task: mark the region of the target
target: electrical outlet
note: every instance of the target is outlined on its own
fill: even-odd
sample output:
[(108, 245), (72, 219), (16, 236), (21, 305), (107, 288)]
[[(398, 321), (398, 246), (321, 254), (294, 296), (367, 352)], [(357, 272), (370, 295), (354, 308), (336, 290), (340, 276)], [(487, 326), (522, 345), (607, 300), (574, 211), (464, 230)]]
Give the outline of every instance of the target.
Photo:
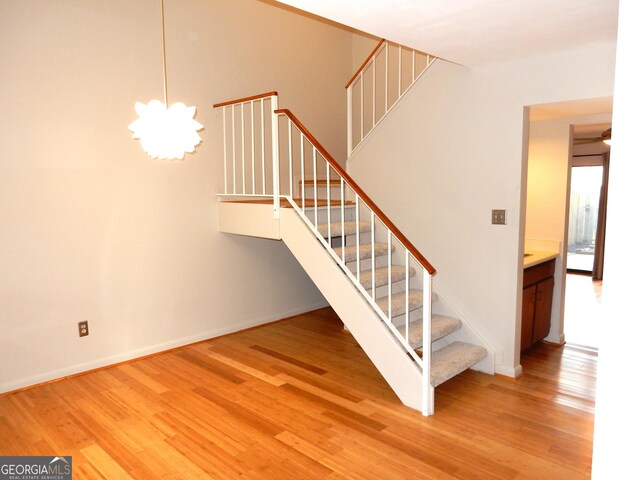
[(492, 210), (492, 224), (497, 225), (505, 225), (506, 223), (506, 210), (494, 210), (496, 209)]
[(88, 321), (82, 321), (78, 323), (78, 328), (80, 338), (81, 337), (89, 335)]

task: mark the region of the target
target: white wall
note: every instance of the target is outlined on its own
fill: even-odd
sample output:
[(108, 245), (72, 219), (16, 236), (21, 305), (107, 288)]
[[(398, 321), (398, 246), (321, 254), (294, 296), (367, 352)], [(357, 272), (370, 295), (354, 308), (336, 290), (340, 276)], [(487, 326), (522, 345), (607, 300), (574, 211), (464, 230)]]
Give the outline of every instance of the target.
[[(351, 174), (438, 270), (435, 285), (460, 308), (461, 313), (477, 327), (495, 349), (497, 373), (513, 376), (519, 372), (519, 345), (515, 341), (520, 308), (522, 252), (521, 236), (524, 232), (523, 191), (523, 136), (527, 128), (523, 108), (529, 105), (612, 95), (615, 44), (602, 44), (586, 49), (571, 51), (525, 60), (472, 69), (444, 62), (434, 64), (395, 112), (382, 123), (378, 132), (358, 150), (348, 164)], [(507, 226), (495, 226), (490, 223), (492, 209), (507, 209)]]
[(637, 442), (632, 440), (640, 428), (636, 375), (638, 344), (640, 332), (637, 309), (638, 284), (637, 273), (640, 269), (640, 256), (631, 254), (637, 241), (637, 223), (628, 219), (637, 217), (638, 180), (640, 176), (640, 164), (637, 160), (637, 116), (640, 109), (640, 70), (637, 66), (637, 46), (640, 42), (640, 4), (632, 0), (620, 0), (612, 138), (607, 221), (607, 252), (605, 259), (606, 280), (603, 284), (602, 305), (605, 309), (600, 340), (594, 440), (593, 480), (630, 477), (637, 469)]
[[(282, 243), (217, 233), (216, 194), (222, 187), (220, 114), (211, 110), (212, 103), (278, 89), (281, 106), (290, 108), (339, 160), (346, 152), (344, 85), (352, 71), (351, 33), (255, 0), (165, 0), (169, 102), (181, 101), (198, 107), (197, 120), (204, 125), (202, 144), (183, 161), (158, 161), (145, 155), (126, 127), (135, 119), (134, 102), (162, 98), (162, 80), (159, 5), (158, 0), (3, 0), (0, 4), (0, 132), (0, 392), (223, 333), (324, 305), (324, 300)], [(89, 320), (90, 336), (78, 339), (77, 321)]]
[[(354, 32), (352, 40), (353, 41), (352, 54), (352, 74), (354, 74), (364, 61), (368, 57), (379, 42), (381, 40), (374, 36), (370, 36), (360, 32)], [(352, 77), (350, 76), (343, 82), (346, 86), (347, 81)]]
[(570, 186), (571, 125), (611, 122), (611, 115), (581, 115), (530, 122), (529, 131), (526, 212), (525, 239), (553, 240), (561, 245), (560, 254), (556, 261), (556, 269), (550, 335), (546, 338), (552, 342), (560, 344), (564, 342), (564, 299), (566, 268), (566, 253), (568, 210), (568, 194)]

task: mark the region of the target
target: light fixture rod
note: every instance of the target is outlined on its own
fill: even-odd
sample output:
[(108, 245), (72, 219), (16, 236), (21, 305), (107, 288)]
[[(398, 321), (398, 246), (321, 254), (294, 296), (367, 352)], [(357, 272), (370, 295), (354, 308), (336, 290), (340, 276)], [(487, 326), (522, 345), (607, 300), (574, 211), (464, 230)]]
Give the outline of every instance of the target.
[(161, 6), (161, 14), (162, 36), (162, 54), (163, 76), (164, 100), (165, 105), (168, 109), (167, 86), (167, 81), (166, 58), (165, 31), (164, 6), (164, 0), (160, 0)]

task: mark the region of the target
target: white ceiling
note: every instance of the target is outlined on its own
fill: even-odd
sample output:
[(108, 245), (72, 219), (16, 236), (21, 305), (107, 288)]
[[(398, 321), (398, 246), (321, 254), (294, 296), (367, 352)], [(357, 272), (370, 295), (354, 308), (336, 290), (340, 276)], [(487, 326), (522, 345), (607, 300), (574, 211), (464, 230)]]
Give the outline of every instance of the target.
[(530, 110), (530, 120), (533, 121), (554, 119), (566, 117), (574, 117), (588, 115), (611, 114), (613, 107), (613, 97), (605, 97), (586, 99), (558, 102), (549, 104), (541, 104), (532, 106)]
[(616, 40), (618, 8), (618, 0), (278, 0), (284, 3), (350, 27), (424, 51), (453, 62), (468, 66), (478, 66), (524, 58)]

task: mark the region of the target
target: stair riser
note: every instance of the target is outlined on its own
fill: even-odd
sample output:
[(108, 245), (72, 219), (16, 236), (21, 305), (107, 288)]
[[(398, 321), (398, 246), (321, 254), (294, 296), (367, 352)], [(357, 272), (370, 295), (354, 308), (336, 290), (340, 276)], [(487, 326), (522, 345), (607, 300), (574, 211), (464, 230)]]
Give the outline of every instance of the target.
[[(365, 261), (369, 262), (370, 266), (371, 258), (370, 252), (366, 253), (361, 252), (360, 259), (361, 269), (368, 269), (371, 267), (364, 265)], [(357, 259), (354, 257), (350, 259), (346, 259), (346, 263), (348, 268), (354, 273), (356, 269)], [(381, 252), (377, 252), (376, 257), (376, 262), (381, 261), (386, 262), (387, 254)], [(342, 255), (337, 251), (336, 253), (340, 259)]]
[[(326, 181), (319, 181), (317, 185), (317, 192), (318, 198), (327, 198), (327, 190)], [(341, 198), (340, 187), (339, 185), (331, 185), (329, 190), (330, 192), (330, 198), (333, 200)], [(314, 190), (313, 185), (306, 185), (304, 189), (304, 193), (305, 197), (309, 198), (313, 198), (314, 194)], [(299, 196), (302, 196), (302, 190), (299, 186)]]
[[(339, 206), (323, 207), (318, 206), (317, 210), (318, 224), (325, 224), (329, 222), (329, 210), (331, 213), (331, 223), (341, 222), (343, 219), (343, 207)], [(355, 221), (355, 205), (344, 205), (344, 221)], [(305, 215), (315, 226), (315, 218), (316, 210), (313, 205), (306, 205), (304, 211)]]
[[(333, 222), (330, 231), (332, 238), (338, 237), (342, 238), (344, 233), (344, 237), (356, 235), (356, 226), (355, 222)], [(371, 236), (371, 227), (369, 222), (360, 222), (359, 227), (360, 239), (369, 239)], [(327, 224), (320, 224), (317, 229), (324, 238), (328, 238), (329, 229)], [(363, 237), (366, 233), (367, 237)]]
[[(376, 281), (375, 285), (376, 289), (376, 296), (378, 297), (387, 296), (388, 292), (388, 278), (384, 278), (384, 279)], [(396, 293), (399, 288), (403, 288), (405, 284), (405, 278), (398, 278), (395, 282), (393, 278), (391, 283), (392, 289), (392, 293)], [(372, 286), (370, 281), (364, 282), (361, 281), (363, 288), (370, 291)]]
[[(407, 306), (404, 300), (393, 302), (392, 301), (391, 318), (394, 318), (400, 316), (405, 316)], [(411, 312), (422, 309), (422, 301), (415, 300), (410, 298), (408, 306), (408, 311)], [(386, 300), (381, 299), (377, 302), (382, 311), (388, 314), (388, 308)]]

